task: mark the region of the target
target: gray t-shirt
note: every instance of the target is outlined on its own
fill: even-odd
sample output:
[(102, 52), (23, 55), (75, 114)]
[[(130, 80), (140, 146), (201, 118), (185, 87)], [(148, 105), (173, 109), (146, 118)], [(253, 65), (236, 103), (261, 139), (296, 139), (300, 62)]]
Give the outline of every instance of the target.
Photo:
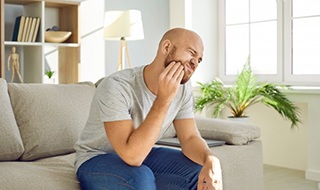
[[(77, 170), (82, 163), (91, 158), (100, 154), (115, 152), (108, 140), (104, 127), (104, 122), (109, 121), (128, 120), (133, 119), (135, 129), (144, 121), (156, 97), (147, 87), (144, 81), (143, 74), (144, 66), (123, 70), (103, 79), (98, 86), (91, 105), (89, 117), (80, 138), (75, 146), (76, 152), (75, 168)], [(191, 84), (189, 81), (188, 83), (181, 85), (177, 94), (171, 104), (164, 122), (159, 138), (160, 139), (164, 133), (170, 126), (175, 119), (194, 118), (193, 109), (194, 102), (193, 97)]]

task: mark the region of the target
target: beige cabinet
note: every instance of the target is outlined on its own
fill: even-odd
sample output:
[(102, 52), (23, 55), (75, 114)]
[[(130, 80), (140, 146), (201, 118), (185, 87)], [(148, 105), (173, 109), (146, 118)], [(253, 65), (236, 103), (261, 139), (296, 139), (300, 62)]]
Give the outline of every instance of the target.
[[(12, 47), (15, 47), (19, 57), (20, 72), (24, 82), (27, 83), (44, 83), (46, 78), (45, 74), (46, 70), (53, 70), (55, 73), (56, 83), (71, 83), (78, 82), (79, 76), (80, 52), (79, 14), (79, 7), (82, 0), (0, 0), (1, 4), (0, 25), (1, 34), (0, 39), (0, 77), (6, 79), (9, 83), (11, 79), (11, 71), (8, 71), (7, 61), (9, 55), (12, 51)], [(31, 17), (40, 17), (40, 23), (37, 37), (34, 42), (22, 42), (12, 41), (12, 37), (16, 18), (21, 15)], [(45, 41), (45, 32), (47, 28), (51, 28), (53, 26), (58, 26), (60, 31), (68, 31), (72, 32), (71, 36), (65, 41), (61, 43), (51, 43)], [(18, 82), (17, 77), (15, 75), (15, 82)]]

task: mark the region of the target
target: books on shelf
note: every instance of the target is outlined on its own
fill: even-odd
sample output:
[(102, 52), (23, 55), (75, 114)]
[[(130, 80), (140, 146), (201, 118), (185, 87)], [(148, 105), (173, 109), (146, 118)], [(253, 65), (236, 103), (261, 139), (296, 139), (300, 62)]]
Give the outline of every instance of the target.
[(38, 34), (39, 33), (40, 23), (40, 17), (33, 17), (25, 16), (21, 15), (16, 18), (14, 28), (12, 37), (12, 41), (25, 42), (35, 42)]
[(27, 27), (29, 23), (29, 17), (27, 17), (26, 16), (25, 21), (22, 34), (21, 42), (24, 42), (26, 38), (27, 32)]
[(24, 21), (25, 17), (23, 16), (18, 16), (17, 18), (16, 16), (14, 27), (12, 38), (12, 41), (18, 41), (18, 39), (19, 33), (21, 35), (22, 27), (23, 29)]
[(35, 28), (35, 32), (33, 33), (32, 42), (35, 42), (39, 31), (40, 23), (40, 17), (37, 17), (36, 20)]
[(38, 18), (34, 17), (31, 19), (31, 22), (30, 29), (28, 33), (28, 37), (27, 42), (32, 42), (33, 35), (35, 28), (36, 19)]

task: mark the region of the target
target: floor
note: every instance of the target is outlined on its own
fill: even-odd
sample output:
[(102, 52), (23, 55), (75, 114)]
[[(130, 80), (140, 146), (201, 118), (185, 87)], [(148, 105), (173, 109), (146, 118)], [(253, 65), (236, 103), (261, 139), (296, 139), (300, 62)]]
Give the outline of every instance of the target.
[(318, 182), (311, 181), (304, 178), (304, 171), (301, 171), (283, 168), (273, 166), (265, 165), (264, 168), (264, 190), (318, 190)]

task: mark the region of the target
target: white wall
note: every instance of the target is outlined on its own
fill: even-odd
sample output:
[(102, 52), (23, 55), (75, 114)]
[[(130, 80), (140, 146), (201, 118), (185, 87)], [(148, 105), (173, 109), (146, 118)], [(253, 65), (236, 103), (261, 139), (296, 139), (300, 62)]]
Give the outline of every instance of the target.
[(104, 1), (98, 0), (88, 0), (81, 3), (80, 8), (80, 20), (81, 42), (80, 77), (80, 81), (88, 81), (95, 82), (100, 78), (105, 76), (105, 42), (103, 38), (104, 8)]

